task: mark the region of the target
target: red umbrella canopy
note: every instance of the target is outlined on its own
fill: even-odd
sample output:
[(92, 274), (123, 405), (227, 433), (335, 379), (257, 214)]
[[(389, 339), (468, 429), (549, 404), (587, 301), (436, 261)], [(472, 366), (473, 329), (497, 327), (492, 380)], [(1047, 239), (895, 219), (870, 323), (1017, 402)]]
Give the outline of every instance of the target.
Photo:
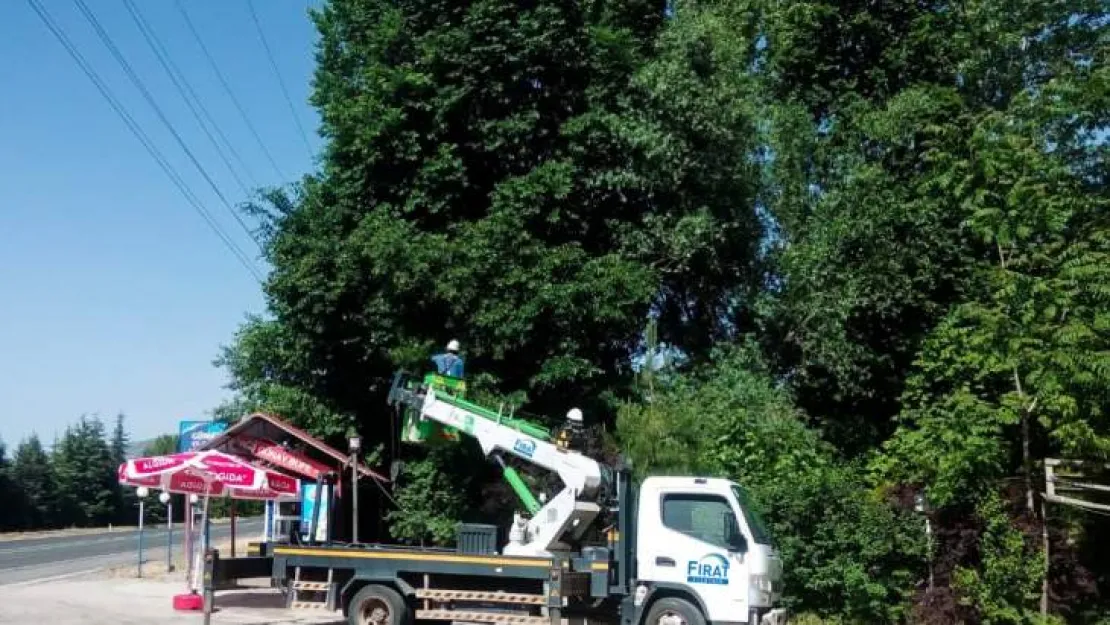
[(118, 469), (118, 481), (122, 484), (139, 487), (141, 486), (159, 489), (175, 494), (192, 494), (222, 497), (227, 492), (223, 483), (218, 481), (207, 481), (203, 475), (189, 469), (144, 477), (131, 477), (127, 471), (128, 463), (122, 463)]
[(132, 459), (120, 465), (118, 472), (119, 482), (126, 484), (159, 488), (169, 492), (219, 496), (226, 493), (235, 498), (250, 499), (299, 499), (300, 481), (276, 471), (255, 466), (237, 457), (222, 452), (211, 451), (188, 452)]

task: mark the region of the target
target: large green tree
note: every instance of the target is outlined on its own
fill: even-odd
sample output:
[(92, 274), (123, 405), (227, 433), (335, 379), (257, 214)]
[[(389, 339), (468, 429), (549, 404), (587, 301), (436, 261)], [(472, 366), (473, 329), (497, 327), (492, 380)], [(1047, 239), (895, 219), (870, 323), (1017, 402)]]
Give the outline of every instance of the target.
[[(4, 497), (6, 501), (12, 501), (15, 494), (15, 488), (10, 475), (9, 461), (7, 457), (7, 450), (5, 444), (0, 439), (0, 496)], [(6, 506), (0, 514), (0, 528), (6, 529), (15, 526), (18, 522), (16, 506)]]
[(663, 17), (662, 2), (513, 2), (498, 0), (462, 3), (335, 0), (314, 14), (321, 35), (313, 101), (320, 111), (327, 145), (320, 172), (290, 194), (268, 193), (261, 204), (269, 217), (267, 255), (275, 268), (266, 285), (271, 317), (250, 321), (223, 357), (247, 406), (280, 410), (326, 436), (340, 436), (355, 427), (391, 450), (381, 395), (395, 367), (425, 369), (430, 355), (450, 338), (462, 339), (473, 388), (490, 396), (505, 396), (539, 414), (560, 414), (580, 404), (594, 420), (604, 419), (629, 379), (629, 360), (640, 344), (640, 330), (649, 314), (657, 314), (664, 337), (698, 357), (742, 322), (759, 276), (754, 264), (761, 235), (753, 200), (759, 179), (755, 166), (737, 167), (755, 147), (751, 111), (733, 106), (744, 96), (743, 83), (702, 66), (741, 63), (745, 47), (732, 45), (721, 26), (675, 33), (662, 63), (646, 64)]
[(69, 427), (54, 447), (52, 460), (57, 475), (58, 491), (60, 495), (60, 516), (62, 524), (82, 526), (106, 526), (116, 518), (119, 486), (109, 443), (106, 439), (104, 426), (100, 418), (83, 416), (76, 425)]
[(33, 434), (17, 446), (10, 471), (11, 478), (18, 487), (17, 505), (11, 507), (19, 513), (19, 526), (26, 529), (39, 529), (56, 526), (58, 519), (58, 488), (53, 466), (37, 435)]

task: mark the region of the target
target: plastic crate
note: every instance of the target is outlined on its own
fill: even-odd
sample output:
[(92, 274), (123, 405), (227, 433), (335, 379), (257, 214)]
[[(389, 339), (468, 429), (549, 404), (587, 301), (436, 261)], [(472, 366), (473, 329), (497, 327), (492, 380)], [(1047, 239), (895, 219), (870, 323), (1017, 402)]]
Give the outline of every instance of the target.
[(457, 549), (459, 553), (483, 555), (497, 554), (497, 542), (498, 530), (497, 526), (481, 524), (468, 524), (464, 523), (457, 526)]

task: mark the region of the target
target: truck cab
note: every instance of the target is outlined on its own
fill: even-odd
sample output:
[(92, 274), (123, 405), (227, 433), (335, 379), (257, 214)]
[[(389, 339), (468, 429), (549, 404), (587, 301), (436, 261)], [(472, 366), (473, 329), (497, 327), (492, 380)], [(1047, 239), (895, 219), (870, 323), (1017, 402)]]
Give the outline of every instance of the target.
[(755, 624), (778, 623), (785, 621), (785, 612), (773, 608), (782, 593), (782, 564), (766, 526), (752, 507), (745, 490), (739, 485), (726, 479), (658, 476), (646, 478), (639, 487), (635, 529), (635, 558), (636, 564), (634, 602), (639, 609), (648, 611), (638, 621), (651, 624), (692, 623), (682, 614), (681, 603), (697, 609), (711, 624), (743, 623)]

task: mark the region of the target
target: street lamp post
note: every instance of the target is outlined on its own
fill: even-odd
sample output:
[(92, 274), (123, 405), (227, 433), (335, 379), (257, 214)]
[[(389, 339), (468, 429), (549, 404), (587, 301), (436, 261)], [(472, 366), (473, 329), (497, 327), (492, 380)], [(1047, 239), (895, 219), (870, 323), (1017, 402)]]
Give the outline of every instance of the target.
[(142, 576), (143, 552), (144, 516), (144, 506), (146, 497), (149, 495), (149, 488), (141, 486), (136, 489), (136, 494), (139, 501), (138, 534), (138, 552), (137, 575), (140, 579)]
[(361, 446), (361, 439), (357, 434), (349, 438), (349, 447), (351, 455), (352, 485), (352, 543), (358, 544), (359, 517), (358, 514), (358, 488), (359, 470), (357, 457)]
[(167, 572), (173, 572), (174, 568), (172, 559), (173, 541), (173, 521), (172, 517), (173, 513), (172, 498), (171, 494), (167, 492), (162, 492), (159, 496), (159, 500), (166, 506), (167, 512), (167, 517), (166, 517), (168, 537), (167, 538), (167, 555), (166, 553)]
[(932, 590), (934, 586), (933, 553), (933, 541), (931, 523), (927, 510), (927, 502), (922, 492), (915, 494), (915, 511), (923, 515), (925, 523), (925, 529), (927, 553), (928, 584), (927, 589)]
[(185, 504), (186, 512), (185, 516), (187, 524), (186, 531), (186, 544), (187, 576), (191, 585), (195, 571), (194, 554), (197, 547), (196, 543), (197, 535), (195, 526), (194, 509), (199, 499), (198, 495), (194, 494), (190, 494), (187, 498)]

